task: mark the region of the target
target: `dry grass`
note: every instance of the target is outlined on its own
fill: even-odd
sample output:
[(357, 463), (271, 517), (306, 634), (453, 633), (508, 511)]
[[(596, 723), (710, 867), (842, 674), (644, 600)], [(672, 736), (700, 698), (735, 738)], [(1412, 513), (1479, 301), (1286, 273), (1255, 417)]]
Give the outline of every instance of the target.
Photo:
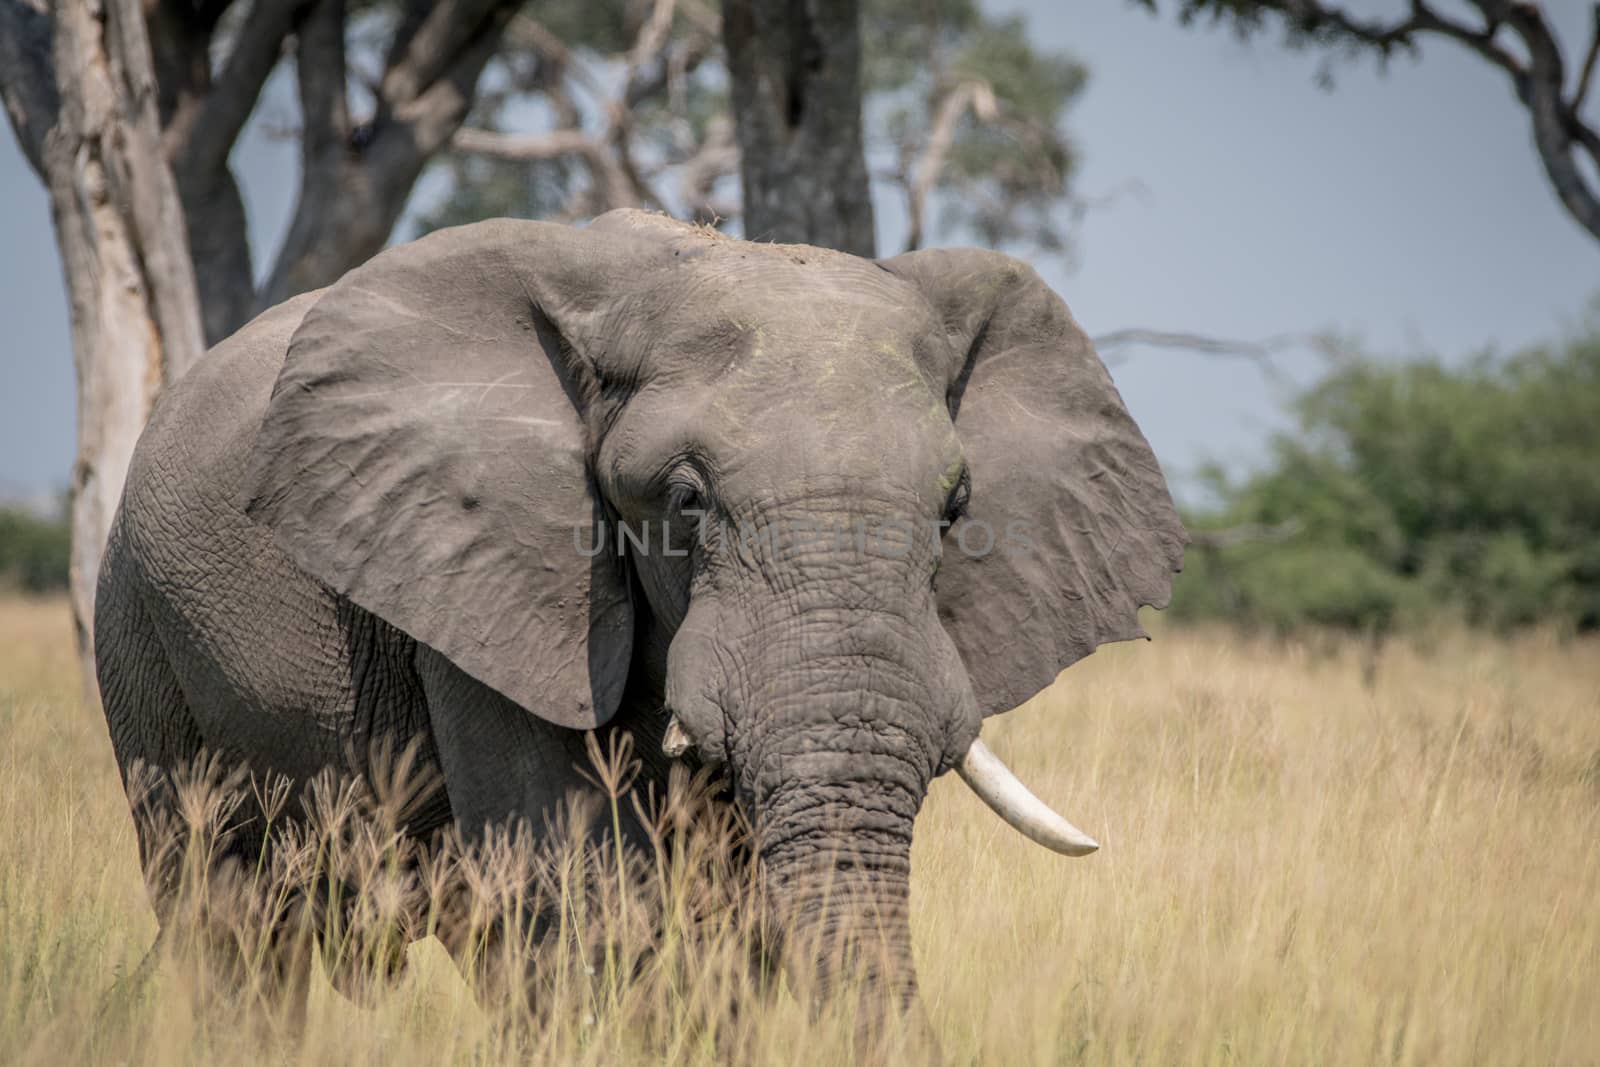
[[(995, 821), (957, 782), (938, 782), (917, 828), (913, 919), (925, 1000), (949, 1061), (993, 1063), (1600, 1063), (1600, 644), (1533, 636), (1505, 644), (1459, 635), (1388, 649), (1368, 690), (1355, 644), (1281, 644), (1186, 631), (1101, 652), (1028, 707), (989, 726), (985, 737), (1025, 778), (1105, 844), (1098, 856), (1075, 862), (1044, 854)], [(679, 958), (716, 974), (675, 972), (562, 984), (549, 1013), (511, 1028), (482, 1013), (437, 942), (414, 944), (406, 977), (362, 1010), (315, 982), (304, 1039), (295, 1045), (224, 997), (208, 996), (182, 961), (169, 959), (146, 990), (96, 1017), (105, 989), (139, 962), (155, 931), (137, 869), (130, 821), (98, 713), (79, 702), (63, 606), (9, 601), (0, 605), (0, 1057), (5, 1062), (404, 1064), (417, 1063), (842, 1062), (840, 1028), (816, 1027), (781, 994), (729, 1016), (717, 1002), (741, 978), (720, 949), (686, 949)]]

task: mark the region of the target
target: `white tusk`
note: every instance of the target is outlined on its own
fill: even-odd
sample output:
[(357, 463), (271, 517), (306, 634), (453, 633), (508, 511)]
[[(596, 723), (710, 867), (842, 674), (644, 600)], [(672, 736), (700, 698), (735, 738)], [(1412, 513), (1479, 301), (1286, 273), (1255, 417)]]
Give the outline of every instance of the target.
[(980, 739), (975, 739), (955, 768), (967, 785), (994, 811), (1011, 826), (1035, 842), (1056, 852), (1071, 856), (1089, 855), (1099, 848), (1098, 843), (1071, 824), (1032, 793)]
[(664, 732), (661, 749), (670, 758), (679, 758), (686, 754), (692, 746), (692, 742), (676, 716), (672, 716)]

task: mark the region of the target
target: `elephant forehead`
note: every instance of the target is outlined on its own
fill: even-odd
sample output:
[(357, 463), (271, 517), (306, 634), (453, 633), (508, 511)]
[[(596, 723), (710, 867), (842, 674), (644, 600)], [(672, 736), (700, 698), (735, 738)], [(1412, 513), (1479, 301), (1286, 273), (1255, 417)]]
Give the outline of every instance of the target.
[(686, 261), (660, 279), (650, 302), (660, 305), (667, 335), (678, 341), (736, 331), (798, 348), (847, 348), (866, 355), (911, 354), (920, 339), (939, 332), (937, 317), (919, 290), (869, 260), (805, 246), (774, 246), (732, 241), (714, 254)]
[[(900, 358), (875, 360), (839, 350), (818, 349), (799, 354), (781, 353), (737, 365), (709, 388), (706, 415), (695, 436), (707, 446), (714, 457), (746, 470), (762, 482), (774, 485), (797, 480), (810, 484), (825, 472), (851, 476), (882, 486), (934, 484), (945, 468), (960, 461), (960, 446), (942, 396)], [(782, 386), (775, 387), (771, 369), (780, 370)]]
[(731, 387), (867, 390), (872, 393), (916, 387), (942, 394), (952, 376), (948, 344), (919, 309), (887, 304), (870, 293), (853, 293), (829, 284), (790, 294), (755, 285), (736, 291), (720, 290), (712, 299), (692, 301), (693, 308), (680, 311), (653, 339), (647, 361), (656, 372), (681, 373)]
[(921, 292), (869, 261), (823, 250), (729, 242), (725, 253), (701, 256), (676, 268), (624, 317), (637, 321), (642, 309), (653, 326), (646, 336), (627, 416), (612, 436), (612, 456), (651, 454), (691, 445), (732, 463), (759, 466), (818, 463), (841, 469), (869, 466), (906, 467), (905, 478), (926, 481), (924, 467), (940, 472), (960, 457), (945, 399), (954, 361), (949, 343)]

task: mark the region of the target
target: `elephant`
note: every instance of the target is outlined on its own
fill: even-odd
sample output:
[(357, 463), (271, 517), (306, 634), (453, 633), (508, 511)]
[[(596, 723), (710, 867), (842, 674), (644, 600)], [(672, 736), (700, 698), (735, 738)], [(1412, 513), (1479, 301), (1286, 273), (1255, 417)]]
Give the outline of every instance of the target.
[[(215, 347), (162, 396), (135, 451), (99, 578), (93, 636), (105, 717), (125, 786), (138, 766), (160, 780), (205, 750), (303, 784), (329, 769), (360, 777), (375, 739), (412, 743), (445, 788), (406, 828), (419, 837), (452, 825), (469, 838), (517, 823), (538, 829), (567, 795), (595, 788), (580, 772), (587, 731), (626, 730), (639, 740), (647, 778), (660, 779), (675, 760), (722, 769), (732, 799), (755, 826), (755, 858), (789, 932), (830, 929), (886, 947), (871, 981), (898, 1006), (917, 1000), (908, 911), (913, 824), (933, 779), (954, 769), (999, 815), (1039, 843), (1073, 856), (1098, 846), (1033, 795), (979, 739), (983, 719), (1020, 705), (1101, 644), (1143, 637), (1138, 608), (1165, 606), (1188, 539), (1153, 453), (1069, 308), (1025, 262), (987, 249), (929, 249), (873, 260), (814, 247), (751, 242), (651, 213), (623, 209), (580, 227), (505, 218), (441, 230), (384, 251), (328, 287), (272, 307)], [(785, 966), (810, 968), (823, 991), (838, 981), (839, 954), (781, 952)], [(158, 913), (169, 886), (148, 869), (150, 822), (135, 817)], [(850, 900), (862, 923), (829, 919), (825, 899)]]

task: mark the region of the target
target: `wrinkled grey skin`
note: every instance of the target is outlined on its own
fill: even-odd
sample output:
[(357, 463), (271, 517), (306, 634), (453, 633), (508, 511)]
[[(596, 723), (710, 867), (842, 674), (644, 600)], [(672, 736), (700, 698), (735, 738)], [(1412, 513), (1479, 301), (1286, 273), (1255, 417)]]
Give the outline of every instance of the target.
[[(424, 835), (454, 818), (470, 833), (523, 816), (536, 825), (581, 779), (583, 729), (632, 729), (659, 776), (665, 716), (677, 714), (702, 760), (726, 762), (736, 798), (754, 817), (767, 880), (790, 932), (870, 931), (889, 950), (877, 978), (903, 1003), (915, 995), (907, 910), (912, 824), (929, 786), (976, 738), (982, 717), (1016, 706), (1102, 642), (1138, 637), (1137, 607), (1164, 604), (1186, 540), (1154, 458), (1066, 306), (1024, 264), (992, 252), (935, 249), (875, 262), (813, 248), (745, 243), (638, 212), (612, 212), (584, 230), (505, 219), (440, 232), (383, 253), (330, 288), (271, 309), (221, 345), (164, 397), (137, 450), (101, 579), (96, 635), (106, 716), (120, 766), (175, 767), (205, 746), (304, 782), (325, 766), (359, 774), (373, 738), (417, 739), (442, 771), (447, 795), (411, 827)], [(757, 539), (695, 537), (691, 509), (732, 527), (933, 525), (961, 506), (971, 499), (943, 541), (919, 536), (908, 552), (818, 543), (785, 554)], [(668, 522), (681, 555), (630, 548), (586, 558), (597, 520), (618, 519), (656, 534)], [(970, 555), (952, 548), (965, 523), (1026, 529), (1029, 551)], [(823, 915), (818, 901), (843, 886), (853, 913)]]

